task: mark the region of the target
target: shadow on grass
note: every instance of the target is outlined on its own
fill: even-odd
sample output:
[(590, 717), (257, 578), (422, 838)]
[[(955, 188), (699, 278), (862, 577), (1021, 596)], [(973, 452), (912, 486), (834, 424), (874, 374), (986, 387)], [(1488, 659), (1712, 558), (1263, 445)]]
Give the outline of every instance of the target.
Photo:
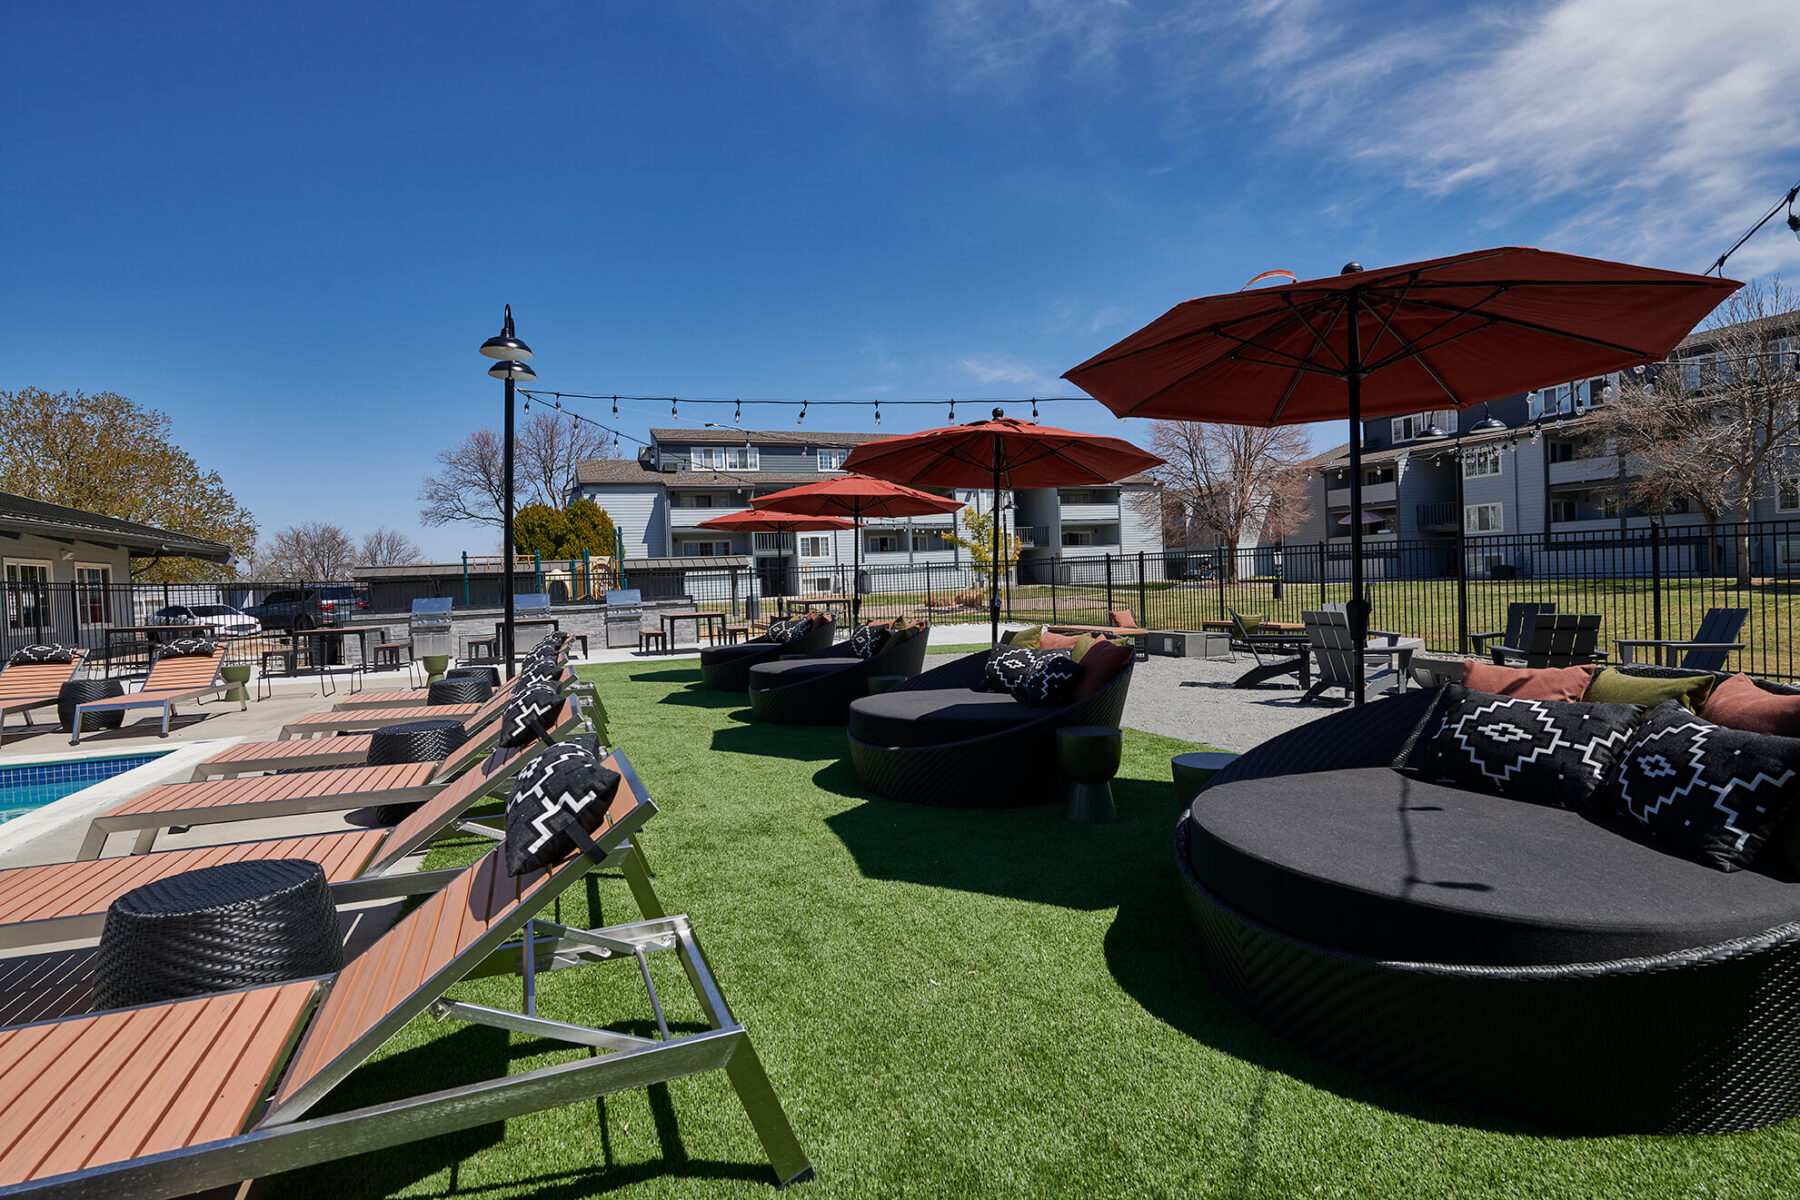
[(687, 668), (676, 668), (630, 674), (627, 678), (632, 682), (651, 683), (697, 683), (700, 678), (700, 669), (696, 666)]
[(658, 699), (656, 703), (690, 707), (717, 709), (746, 709), (746, 694), (710, 690), (695, 685), (684, 689), (675, 689)]
[(710, 748), (719, 751), (810, 762), (839, 758), (844, 752), (844, 735), (841, 727), (773, 725), (751, 721), (714, 731)]

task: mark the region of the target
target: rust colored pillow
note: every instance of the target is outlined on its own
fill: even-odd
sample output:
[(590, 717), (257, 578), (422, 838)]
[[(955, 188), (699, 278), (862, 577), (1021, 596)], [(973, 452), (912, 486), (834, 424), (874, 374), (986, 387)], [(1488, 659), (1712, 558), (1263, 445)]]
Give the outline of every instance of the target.
[(1131, 663), (1134, 656), (1134, 650), (1122, 643), (1100, 640), (1091, 645), (1080, 661), (1084, 671), (1070, 702), (1078, 702), (1099, 691)]
[(1474, 691), (1534, 700), (1581, 701), (1592, 679), (1595, 669), (1592, 665), (1578, 665), (1561, 668), (1511, 668), (1465, 659), (1462, 686)]
[(1080, 635), (1074, 635), (1058, 634), (1045, 630), (1040, 636), (1038, 648), (1044, 650), (1058, 650), (1065, 649), (1073, 651)]
[(1109, 610), (1108, 616), (1115, 627), (1130, 629), (1138, 628), (1137, 622), (1131, 610), (1126, 609)]
[(1764, 690), (1744, 673), (1740, 672), (1716, 685), (1700, 714), (1714, 723), (1737, 730), (1788, 737), (1800, 737), (1800, 695), (1779, 695)]

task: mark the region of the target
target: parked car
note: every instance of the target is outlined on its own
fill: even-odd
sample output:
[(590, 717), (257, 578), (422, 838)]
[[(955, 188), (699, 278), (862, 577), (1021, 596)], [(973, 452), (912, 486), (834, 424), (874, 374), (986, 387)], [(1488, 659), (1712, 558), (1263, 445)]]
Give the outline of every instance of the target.
[(249, 606), (245, 611), (268, 629), (305, 629), (340, 624), (357, 612), (368, 608), (366, 594), (354, 587), (345, 585), (272, 591), (260, 604)]
[(194, 624), (206, 626), (214, 634), (228, 636), (243, 636), (260, 632), (261, 626), (257, 619), (232, 606), (223, 604), (201, 604), (197, 605), (171, 605), (152, 612), (145, 620), (146, 625), (185, 625)]

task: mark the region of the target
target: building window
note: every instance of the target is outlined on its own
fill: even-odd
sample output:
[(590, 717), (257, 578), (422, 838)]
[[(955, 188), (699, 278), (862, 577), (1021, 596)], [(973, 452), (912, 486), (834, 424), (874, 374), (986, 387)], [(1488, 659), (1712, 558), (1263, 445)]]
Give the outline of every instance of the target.
[(1576, 447), (1574, 442), (1563, 440), (1552, 440), (1548, 445), (1547, 453), (1549, 462), (1556, 463), (1574, 461)]
[(1781, 566), (1790, 566), (1800, 565), (1800, 542), (1786, 541), (1777, 544), (1778, 561)]
[(1434, 424), (1445, 433), (1454, 434), (1457, 430), (1457, 413), (1452, 409), (1414, 414), (1393, 418), (1391, 422), (1391, 440), (1395, 443), (1414, 440)]
[(100, 625), (111, 621), (111, 567), (104, 564), (77, 563), (75, 569), (77, 622), (84, 625)]
[(1550, 519), (1552, 523), (1563, 523), (1575, 521), (1577, 517), (1577, 503), (1572, 500), (1553, 500), (1550, 506)]
[(1500, 450), (1496, 447), (1479, 447), (1466, 452), (1462, 462), (1464, 478), (1474, 478), (1500, 475), (1502, 471)]
[(944, 532), (939, 530), (915, 530), (911, 536), (912, 550), (917, 553), (948, 550), (952, 547)]
[(1089, 546), (1094, 544), (1093, 531), (1086, 529), (1062, 529), (1061, 534), (1061, 544), (1066, 547), (1075, 546)]
[(1786, 512), (1800, 511), (1800, 477), (1783, 477), (1778, 480), (1777, 497), (1777, 506), (1779, 511)]
[(8, 628), (16, 630), (34, 629), (52, 624), (49, 602), (50, 564), (46, 561), (9, 559), (5, 561), (4, 572)]
[(1499, 532), (1503, 530), (1502, 504), (1497, 503), (1466, 505), (1464, 512), (1465, 531), (1472, 533)]
[(1617, 519), (1620, 515), (1621, 506), (1618, 494), (1614, 493), (1609, 493), (1602, 496), (1599, 501), (1602, 517), (1608, 519)]
[(755, 446), (736, 447), (695, 447), (692, 453), (692, 462), (695, 469), (705, 469), (743, 471), (754, 471), (759, 469), (759, 452)]
[(842, 469), (848, 451), (841, 448), (830, 449), (826, 448), (820, 448), (817, 453), (817, 463), (819, 471), (834, 471)]
[(679, 544), (681, 556), (724, 556), (730, 553), (729, 543), (721, 542), (695, 541), (684, 541)]
[(887, 553), (898, 553), (902, 551), (901, 539), (899, 533), (867, 533), (865, 537), (865, 552), (870, 554)]
[(822, 536), (804, 536), (799, 539), (799, 553), (802, 558), (822, 558), (829, 557), (829, 538)]

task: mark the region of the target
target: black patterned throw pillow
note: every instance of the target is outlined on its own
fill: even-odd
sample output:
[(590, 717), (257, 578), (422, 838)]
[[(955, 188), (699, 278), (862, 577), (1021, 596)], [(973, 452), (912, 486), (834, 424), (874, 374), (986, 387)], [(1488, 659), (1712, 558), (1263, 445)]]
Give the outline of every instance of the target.
[(532, 653), (540, 653), (553, 654), (559, 651), (562, 643), (561, 633), (553, 632), (543, 638), (532, 647)]
[(852, 651), (863, 660), (871, 659), (884, 648), (892, 635), (892, 630), (886, 625), (865, 624), (853, 631), (848, 640)]
[(7, 660), (9, 665), (50, 664), (69, 664), (73, 662), (76, 648), (59, 644), (33, 644), (21, 648), (13, 652)]
[(564, 668), (560, 663), (552, 659), (532, 658), (523, 663), (519, 672), (529, 682), (535, 682), (554, 687), (558, 686), (562, 677)]
[(160, 650), (159, 657), (205, 656), (213, 654), (215, 648), (215, 643), (205, 638), (180, 638), (167, 643)]
[(564, 700), (556, 689), (527, 681), (522, 683), (500, 717), (501, 727), (498, 741), (501, 746), (511, 748), (521, 747), (536, 739), (549, 742), (552, 725)]
[(504, 822), (505, 855), (509, 872), (515, 876), (558, 863), (578, 849), (596, 863), (605, 858), (591, 837), (601, 830), (609, 806), (621, 782), (620, 774), (601, 763), (592, 740), (586, 739), (550, 746), (520, 770), (507, 803)]
[(1037, 651), (1035, 663), (1019, 694), (1020, 698), (1032, 707), (1047, 707), (1064, 705), (1071, 700), (1083, 673), (1083, 666), (1073, 659), (1071, 652), (1065, 650)]
[(1439, 703), (1440, 721), (1427, 737), (1422, 738), (1404, 766), (1429, 779), (1445, 781), (1470, 790), (1573, 809), (1590, 808), (1620, 753), (1624, 750), (1643, 711), (1639, 705), (1597, 704), (1526, 699), (1470, 691), (1458, 685), (1449, 685)]
[(1017, 696), (1036, 664), (1036, 652), (1028, 648), (1000, 645), (990, 652), (980, 683), (974, 690), (1005, 693)]
[(1752, 733), (1716, 725), (1672, 700), (1658, 705), (1646, 718), (1609, 779), (1607, 796), (1616, 812), (1642, 823), (1653, 839), (1690, 858), (1723, 871), (1735, 871), (1751, 864), (1800, 793), (1800, 739)]

